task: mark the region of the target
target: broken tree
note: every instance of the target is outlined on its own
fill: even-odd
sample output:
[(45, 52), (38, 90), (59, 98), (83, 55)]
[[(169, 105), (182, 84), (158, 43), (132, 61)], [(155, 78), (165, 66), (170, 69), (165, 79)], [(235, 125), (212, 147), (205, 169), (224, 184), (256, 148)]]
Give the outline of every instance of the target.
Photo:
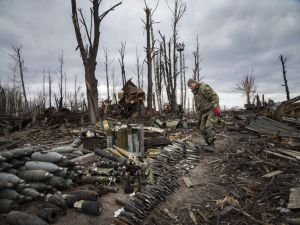
[[(123, 2), (120, 2), (109, 9), (100, 14), (99, 9), (100, 5), (102, 1), (96, 0), (91, 1), (93, 5), (90, 9), (91, 17), (90, 25), (90, 30), (88, 30), (88, 26), (84, 17), (81, 9), (78, 9), (80, 15), (79, 19), (77, 12), (76, 0), (71, 0), (72, 10), (72, 18), (75, 31), (76, 37), (80, 51), (81, 57), (84, 65), (85, 71), (86, 89), (88, 104), (88, 110), (91, 123), (95, 123), (99, 119), (98, 106), (98, 91), (97, 87), (98, 81), (95, 76), (95, 72), (97, 63), (96, 60), (98, 51), (100, 34), (100, 25), (102, 21), (109, 12), (113, 10)], [(81, 32), (79, 21), (81, 22), (85, 31), (87, 37), (88, 43), (84, 43)]]

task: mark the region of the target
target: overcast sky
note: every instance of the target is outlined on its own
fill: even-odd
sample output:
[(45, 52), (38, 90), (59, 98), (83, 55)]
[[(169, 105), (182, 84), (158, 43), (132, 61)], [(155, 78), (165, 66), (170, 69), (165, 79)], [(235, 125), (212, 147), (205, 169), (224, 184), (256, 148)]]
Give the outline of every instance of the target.
[[(201, 68), (201, 73), (204, 77), (203, 81), (209, 83), (220, 95), (221, 105), (234, 106), (242, 106), (246, 98), (235, 89), (236, 84), (252, 71), (255, 77), (259, 93), (265, 93), (266, 99), (271, 98), (277, 101), (285, 100), (285, 90), (281, 85), (283, 81), (279, 54), (286, 56), (287, 73), (291, 97), (295, 96), (300, 94), (300, 0), (185, 0), (187, 10), (179, 24), (179, 37), (185, 44), (185, 49), (187, 72), (187, 79), (192, 76), (193, 60), (192, 53), (195, 48), (196, 38), (199, 34), (200, 50), (202, 59)], [(71, 0), (0, 0), (0, 83), (11, 83), (12, 72), (11, 67), (12, 60), (7, 53), (12, 53), (12, 46), (22, 45), (23, 55), (27, 69), (25, 75), (25, 84), (30, 95), (34, 95), (41, 91), (43, 69), (50, 69), (54, 77), (59, 65), (58, 57), (63, 49), (64, 55), (64, 69), (68, 78), (68, 89), (72, 91), (74, 84), (74, 76), (78, 74), (79, 80), (84, 81), (83, 67), (79, 52), (74, 50), (77, 45), (73, 25), (71, 19)], [(125, 63), (127, 78), (133, 77), (136, 82), (135, 72), (136, 62), (135, 52), (137, 47), (142, 59), (145, 55), (144, 50), (146, 39), (142, 20), (145, 16), (143, 0), (123, 0), (122, 5), (118, 7), (105, 18), (100, 28), (101, 32), (97, 71), (96, 72), (100, 87), (100, 96), (105, 97), (104, 62), (103, 47), (108, 48), (110, 60), (115, 59), (109, 69), (115, 68), (116, 77), (121, 85), (121, 78), (118, 60), (121, 43), (126, 41)], [(152, 18), (157, 22), (154, 26), (155, 35), (159, 39), (158, 30), (165, 34), (167, 38), (171, 36), (171, 13), (165, 0), (161, 0)], [(88, 13), (90, 5), (90, 0), (78, 0), (78, 6)], [(102, 11), (119, 2), (115, 0), (103, 0)], [(153, 0), (148, 0), (149, 6), (153, 9), (157, 2)], [(173, 7), (173, 0), (168, 0), (170, 6)]]

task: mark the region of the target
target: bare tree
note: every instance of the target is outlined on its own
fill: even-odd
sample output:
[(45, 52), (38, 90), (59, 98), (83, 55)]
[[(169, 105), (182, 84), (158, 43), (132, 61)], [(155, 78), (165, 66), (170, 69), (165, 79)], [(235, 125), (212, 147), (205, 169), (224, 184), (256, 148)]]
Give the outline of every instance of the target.
[(138, 52), (136, 47), (136, 73), (138, 84), (138, 88), (142, 88), (142, 73), (141, 69), (142, 71), (142, 66), (140, 62), (140, 54), (139, 56)]
[[(95, 72), (97, 63), (96, 60), (98, 51), (100, 34), (100, 25), (102, 21), (109, 12), (113, 10), (123, 2), (120, 2), (109, 9), (100, 14), (99, 7), (103, 0), (91, 0), (92, 6), (90, 9), (90, 15), (91, 19), (90, 24), (90, 28), (89, 30), (81, 9), (78, 10), (80, 14), (80, 19), (78, 16), (77, 11), (76, 0), (71, 0), (72, 10), (72, 18), (75, 31), (76, 37), (80, 51), (81, 56), (85, 69), (86, 90), (88, 103), (88, 109), (91, 123), (95, 123), (99, 120), (98, 105), (98, 88), (97, 90), (98, 81), (95, 76)], [(87, 43), (83, 42), (79, 20), (83, 26), (87, 39)]]
[(177, 83), (177, 78), (178, 74), (177, 67), (177, 62), (178, 58), (176, 52), (178, 36), (178, 32), (177, 30), (179, 22), (186, 10), (186, 5), (180, 0), (175, 0), (174, 5), (174, 9), (172, 9), (168, 4), (168, 6), (172, 13), (173, 18), (172, 19), (172, 51), (170, 45), (169, 50), (169, 59), (171, 59), (171, 51), (173, 52), (172, 59), (173, 59), (173, 63), (172, 65), (173, 69), (170, 68), (170, 73), (172, 70), (173, 84), (174, 85), (173, 92), (171, 102), (171, 107), (173, 112), (177, 111), (177, 99), (176, 95)]
[(62, 51), (60, 56), (59, 57), (59, 79), (58, 83), (59, 91), (60, 96), (58, 100), (57, 98), (56, 100), (58, 106), (58, 109), (62, 109), (63, 103), (63, 77), (64, 79), (63, 74), (63, 66), (64, 62), (63, 55), (63, 51)]
[(108, 72), (109, 70), (109, 66), (112, 62), (111, 60), (109, 63), (108, 56), (108, 49), (106, 48), (104, 48), (105, 62), (104, 61), (105, 69), (106, 80), (107, 86), (107, 97), (108, 101), (110, 99), (109, 88), (109, 76)]
[(200, 64), (202, 61), (201, 57), (200, 59), (199, 41), (198, 36), (197, 34), (196, 43), (196, 49), (193, 53), (194, 59), (193, 78), (195, 80), (198, 82), (202, 79), (200, 76), (200, 71), (201, 69)]
[(127, 80), (126, 77), (125, 68), (124, 61), (125, 53), (126, 45), (126, 41), (125, 43), (121, 43), (121, 49), (119, 50), (120, 58), (118, 59), (121, 69), (122, 78), (122, 82), (123, 86), (124, 86)]
[(255, 79), (252, 75), (252, 71), (250, 75), (246, 75), (243, 80), (238, 83), (236, 89), (244, 92), (246, 96), (247, 100), (247, 104), (251, 104), (251, 101), (250, 101), (252, 97), (256, 92), (257, 88), (255, 84)]
[(183, 73), (183, 58), (182, 53), (184, 52), (184, 48), (185, 46), (183, 42), (181, 43), (177, 43), (177, 51), (179, 52), (180, 60), (180, 103), (183, 108), (184, 106), (184, 90), (183, 92), (184, 88), (182, 87), (186, 86), (184, 82)]
[(25, 110), (28, 111), (29, 109), (29, 107), (26, 92), (24, 80), (24, 75), (25, 69), (24, 60), (22, 56), (22, 46), (17, 46), (19, 47), (13, 46), (12, 49), (13, 47), (14, 54), (10, 54), (11, 58), (14, 60), (16, 67), (17, 71), (19, 72), (21, 83), (23, 94), (25, 105)]
[(115, 71), (113, 67), (112, 74), (112, 86), (113, 98), (113, 102), (117, 103), (115, 102), (117, 102), (117, 98), (116, 89), (117, 82), (115, 78)]
[(286, 76), (286, 63), (285, 65), (287, 58), (285, 57), (283, 57), (282, 53), (279, 57), (280, 61), (281, 61), (283, 76), (284, 80), (284, 84), (281, 85), (284, 86), (285, 86), (286, 92), (287, 101), (288, 100), (290, 100), (290, 96), (288, 84)]
[(187, 103), (187, 94), (186, 96), (187, 90), (186, 79), (186, 75), (185, 71), (186, 73), (185, 60), (185, 54), (182, 55), (183, 71), (183, 76), (184, 92), (184, 101), (183, 108), (186, 109)]
[(66, 106), (67, 102), (66, 104), (67, 92), (67, 75), (68, 74), (64, 73), (64, 93), (65, 91), (64, 95), (65, 97), (63, 98), (65, 98), (64, 102), (65, 108)]
[(154, 58), (155, 52), (154, 50), (155, 46), (155, 42), (153, 28), (154, 21), (152, 20), (154, 12), (155, 12), (158, 6), (159, 2), (158, 0), (156, 6), (154, 10), (150, 9), (146, 1), (147, 0), (144, 0), (145, 7), (144, 9), (146, 17), (146, 21), (142, 20), (145, 26), (146, 34), (146, 49), (145, 47), (146, 53), (146, 57), (145, 61), (147, 64), (147, 105), (149, 109), (151, 109), (153, 104), (153, 78), (152, 80), (153, 67), (155, 67)]
[(46, 73), (44, 68), (43, 71), (43, 79), (42, 83), (43, 81), (42, 85), (42, 89), (43, 103), (43, 111), (45, 109), (46, 105), (46, 91), (45, 87), (46, 77)]
[(49, 97), (49, 107), (52, 107), (52, 101), (51, 103), (52, 95), (52, 79), (50, 71), (50, 69), (48, 69), (48, 91), (49, 95), (48, 93)]
[(81, 89), (81, 85), (79, 84), (78, 83), (78, 77), (79, 76), (75, 75), (74, 86), (74, 111), (78, 111), (78, 96)]
[(160, 114), (162, 111), (162, 95), (163, 77), (163, 70), (162, 57), (162, 53), (160, 50), (157, 55), (156, 53), (154, 60), (155, 58), (155, 77), (154, 75), (155, 81), (156, 92), (157, 102), (158, 107)]

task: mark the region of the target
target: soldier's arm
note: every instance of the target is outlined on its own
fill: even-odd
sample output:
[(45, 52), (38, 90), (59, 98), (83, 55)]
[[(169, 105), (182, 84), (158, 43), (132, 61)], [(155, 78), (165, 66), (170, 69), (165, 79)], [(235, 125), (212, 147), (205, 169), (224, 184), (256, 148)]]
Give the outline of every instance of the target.
[(205, 96), (211, 101), (213, 108), (219, 107), (219, 98), (215, 91), (208, 85), (206, 83), (205, 85), (202, 90), (202, 91), (204, 95)]

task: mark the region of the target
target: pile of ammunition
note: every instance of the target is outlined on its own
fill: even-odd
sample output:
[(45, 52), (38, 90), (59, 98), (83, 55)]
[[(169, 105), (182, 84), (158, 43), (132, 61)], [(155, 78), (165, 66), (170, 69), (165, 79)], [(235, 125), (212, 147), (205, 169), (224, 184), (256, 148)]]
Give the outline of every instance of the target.
[(17, 209), (19, 205), (24, 202), (45, 196), (44, 194), (57, 189), (61, 190), (69, 188), (73, 182), (72, 180), (77, 179), (81, 173), (82, 175), (82, 167), (67, 158), (64, 154), (67, 153), (77, 155), (83, 155), (83, 152), (68, 146), (64, 146), (50, 149), (46, 146), (28, 146), (2, 151), (0, 153), (0, 213), (7, 213), (12, 210)]
[(123, 206), (123, 210), (119, 212), (115, 219), (115, 224), (130, 224), (135, 225), (142, 224), (142, 220), (149, 214), (149, 212), (161, 202), (166, 200), (166, 198), (170, 193), (175, 192), (179, 185), (177, 179), (180, 175), (181, 169), (187, 167), (183, 164), (194, 164), (198, 162), (201, 157), (202, 152), (200, 148), (186, 141), (176, 141), (171, 144), (163, 148), (159, 156), (151, 162), (150, 168), (152, 172), (153, 178), (152, 183), (143, 187), (141, 191), (133, 193), (135, 194), (125, 201), (118, 199), (115, 201), (119, 204)]

